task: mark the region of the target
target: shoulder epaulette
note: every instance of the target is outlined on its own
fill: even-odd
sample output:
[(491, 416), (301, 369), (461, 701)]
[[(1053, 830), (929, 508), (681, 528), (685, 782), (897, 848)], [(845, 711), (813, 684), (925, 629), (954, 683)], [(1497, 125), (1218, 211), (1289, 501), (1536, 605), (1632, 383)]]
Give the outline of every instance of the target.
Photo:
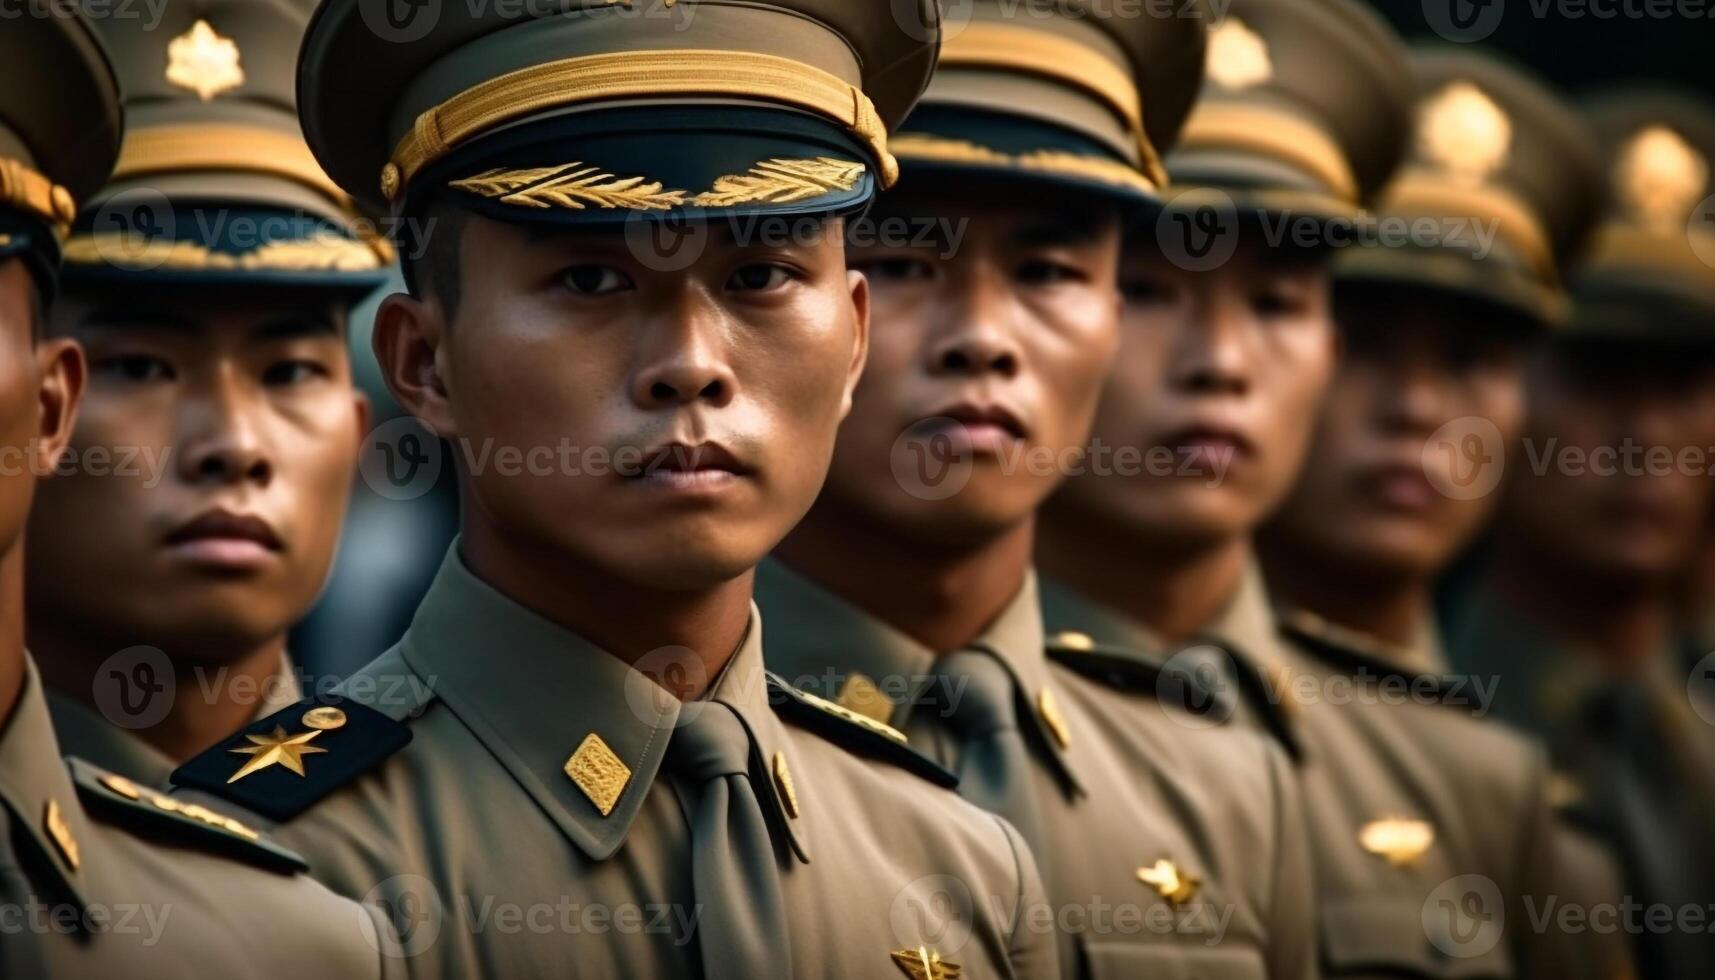
[(1067, 639), (1063, 633), (1049, 638), (1045, 644), (1047, 655), (1061, 665), (1114, 687), (1132, 691), (1153, 693), (1166, 703), (1197, 713), (1207, 713), (1221, 709), (1224, 698), (1220, 693), (1201, 684), (1195, 676), (1183, 671), (1169, 672), (1165, 663), (1152, 656), (1127, 648), (1096, 643), (1079, 634), (1076, 640)]
[(295, 874), (309, 870), (305, 858), (268, 840), (257, 830), (230, 815), (156, 791), (123, 776), (102, 769), (80, 759), (67, 758), (67, 764), (85, 810), (94, 817), (144, 836), (236, 858), (272, 871)]
[(363, 775), (411, 741), (410, 727), (356, 701), (333, 694), (307, 699), (252, 724), (178, 768), (171, 776), (172, 785), (204, 791), (273, 820), (283, 821), (291, 819), (333, 791)]
[(904, 734), (885, 724), (797, 688), (770, 672), (767, 676), (769, 700), (776, 713), (793, 723), (858, 754), (895, 764), (946, 788), (954, 788), (959, 784), (956, 776), (912, 747)]

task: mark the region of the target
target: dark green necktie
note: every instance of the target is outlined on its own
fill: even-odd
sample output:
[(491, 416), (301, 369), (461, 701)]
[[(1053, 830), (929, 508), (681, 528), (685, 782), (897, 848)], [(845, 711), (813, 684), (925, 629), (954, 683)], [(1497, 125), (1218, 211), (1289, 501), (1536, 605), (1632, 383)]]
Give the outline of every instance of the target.
[(19, 927), (0, 937), (0, 978), (38, 978), (46, 975), (40, 936), (33, 932), (29, 903), (34, 901), (29, 883), (19, 864), (12, 837), (14, 830), (12, 818), (8, 807), (0, 801), (0, 912), (9, 923), (16, 923)]
[(732, 709), (716, 701), (687, 706), (696, 716), (673, 732), (666, 758), (669, 777), (690, 825), (695, 899), (700, 908), (697, 931), (705, 978), (709, 980), (741, 980), (790, 974), (789, 938), (776, 854), (764, 815), (750, 780), (751, 743), (747, 731)]
[(1040, 857), (1045, 851), (1034, 770), (1035, 762), (1019, 722), (1017, 686), (1009, 670), (993, 654), (971, 648), (942, 656), (938, 665), (947, 692), (949, 719), (960, 740), (959, 791), (966, 799), (1012, 823)]

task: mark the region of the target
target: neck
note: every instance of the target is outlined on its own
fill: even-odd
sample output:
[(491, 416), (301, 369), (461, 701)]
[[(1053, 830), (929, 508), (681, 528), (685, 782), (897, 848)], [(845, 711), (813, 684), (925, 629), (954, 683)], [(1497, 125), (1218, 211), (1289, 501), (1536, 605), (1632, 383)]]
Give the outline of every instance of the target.
[(971, 644), (1017, 597), (1030, 568), (1034, 526), (1029, 519), (977, 543), (937, 544), (852, 513), (839, 511), (831, 504), (819, 503), (775, 552), (783, 563), (934, 651), (949, 653)]
[[(172, 667), (172, 700), (166, 715), (156, 724), (127, 731), (176, 762), (183, 762), (213, 746), (254, 719), (272, 685), (280, 683), (287, 636), (284, 632), (234, 650), (197, 648), (193, 656), (168, 641), (155, 641)], [(134, 678), (97, 676), (103, 664), (113, 652), (131, 643), (81, 634), (43, 618), (30, 623), (30, 642), (46, 685), (100, 712), (94, 693), (122, 683), (121, 705), (134, 687), (147, 698), (162, 695), (141, 672)]]
[(1289, 606), (1310, 611), (1332, 622), (1399, 647), (1409, 647), (1431, 613), (1432, 579), (1333, 562), (1308, 550), (1295, 548), (1285, 543), (1267, 542), (1259, 550), (1271, 592)]
[(0, 554), (0, 731), (4, 730), (14, 711), (21, 696), (25, 672), (23, 620), (23, 566), (22, 545)]
[[(467, 519), (462, 532), (462, 556), (472, 572), (508, 597), (645, 673), (685, 700), (699, 699), (736, 654), (749, 628), (753, 570), (707, 588), (678, 590), (643, 588), (573, 556), (547, 549), (534, 542), (511, 539)], [(664, 648), (688, 649), (699, 665), (682, 674), (677, 670), (690, 665), (655, 663)], [(658, 675), (669, 667), (675, 668), (671, 678)], [(687, 684), (686, 677), (701, 679)]]
[(1113, 529), (1063, 514), (1044, 526), (1036, 557), (1043, 570), (1080, 593), (1150, 629), (1169, 645), (1184, 643), (1213, 623), (1226, 609), (1239, 590), (1251, 551), (1250, 538), (1244, 535), (1193, 542), (1161, 542), (1144, 536), (1116, 534)]
[(1555, 558), (1549, 550), (1504, 533), (1497, 543), (1491, 580), (1501, 598), (1565, 642), (1565, 646), (1594, 657), (1611, 670), (1627, 672), (1654, 656), (1672, 632), (1672, 602), (1668, 589), (1645, 582), (1598, 578)]

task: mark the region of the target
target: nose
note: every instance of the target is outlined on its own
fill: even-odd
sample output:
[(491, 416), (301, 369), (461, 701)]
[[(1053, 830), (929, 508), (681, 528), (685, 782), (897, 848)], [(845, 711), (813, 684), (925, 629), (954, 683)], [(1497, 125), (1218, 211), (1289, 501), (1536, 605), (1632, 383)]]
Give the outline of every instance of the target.
[(190, 483), (251, 484), (267, 486), (275, 468), (257, 417), (261, 409), (255, 394), (232, 367), (223, 367), (205, 388), (186, 401), (181, 412), (184, 437), (180, 468), (181, 476)]
[(1242, 395), (1250, 389), (1252, 382), (1250, 314), (1243, 302), (1207, 295), (1197, 306), (1190, 329), (1184, 331), (1173, 353), (1172, 378), (1175, 385), (1186, 393)]
[(978, 377), (992, 373), (1007, 378), (1016, 377), (1021, 367), (1021, 355), (1008, 291), (992, 281), (991, 276), (978, 273), (967, 277), (954, 303), (950, 304), (942, 328), (934, 335), (927, 351), (930, 373), (934, 375)]
[(641, 356), (641, 366), (634, 374), (631, 393), (635, 404), (647, 410), (704, 402), (716, 407), (731, 403), (737, 384), (726, 353), (726, 328), (721, 316), (705, 301), (693, 300), (664, 315), (646, 330)]
[(1450, 402), (1449, 381), (1444, 371), (1428, 363), (1425, 357), (1403, 362), (1394, 362), (1382, 376), (1381, 421), (1390, 431), (1431, 432), (1445, 422)]

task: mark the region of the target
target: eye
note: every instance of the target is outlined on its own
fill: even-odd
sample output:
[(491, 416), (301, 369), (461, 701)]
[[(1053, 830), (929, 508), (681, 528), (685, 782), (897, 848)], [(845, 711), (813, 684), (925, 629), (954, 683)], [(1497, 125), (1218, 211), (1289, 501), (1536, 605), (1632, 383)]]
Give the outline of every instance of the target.
[(614, 267), (590, 264), (574, 266), (565, 270), (561, 275), (561, 282), (568, 290), (579, 295), (594, 296), (605, 295), (631, 288), (633, 283), (624, 273)]
[(270, 365), (263, 374), (262, 379), (265, 385), (283, 387), (301, 384), (313, 380), (331, 377), (331, 373), (321, 363), (309, 360), (295, 359), (280, 362)]
[(854, 263), (852, 267), (863, 274), (873, 282), (927, 281), (933, 277), (934, 271), (928, 262), (921, 259), (901, 256), (876, 259)]
[(733, 273), (727, 284), (728, 290), (741, 291), (765, 291), (779, 288), (793, 277), (793, 273), (785, 266), (773, 263), (754, 263), (740, 268)]
[(1023, 262), (1016, 271), (1015, 276), (1020, 282), (1035, 285), (1050, 285), (1063, 283), (1088, 281), (1083, 269), (1065, 263), (1046, 259), (1034, 259)]
[(92, 373), (109, 376), (128, 383), (149, 383), (173, 380), (176, 376), (174, 369), (167, 361), (151, 355), (131, 354), (98, 359), (92, 363)]
[(1122, 280), (1120, 287), (1122, 295), (1126, 303), (1134, 305), (1158, 305), (1171, 303), (1175, 300), (1176, 294), (1172, 287), (1164, 281), (1146, 277), (1132, 277)]
[(1297, 291), (1284, 288), (1268, 288), (1253, 294), (1251, 302), (1252, 308), (1260, 316), (1271, 318), (1293, 316), (1303, 313), (1307, 307), (1306, 299)]

